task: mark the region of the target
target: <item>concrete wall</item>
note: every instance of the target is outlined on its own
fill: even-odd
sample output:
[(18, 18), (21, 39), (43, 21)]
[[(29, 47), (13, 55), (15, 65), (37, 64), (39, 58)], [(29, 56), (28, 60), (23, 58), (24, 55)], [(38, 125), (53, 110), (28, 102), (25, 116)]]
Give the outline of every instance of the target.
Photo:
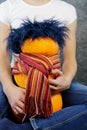
[[(78, 23), (77, 34), (77, 53), (78, 69), (77, 74), (75, 78), (77, 80), (82, 83), (86, 84), (87, 86), (87, 35), (86, 37), (87, 33), (87, 0), (65, 0), (65, 1), (70, 3), (74, 5), (76, 7), (78, 19)], [(4, 0), (0, 0), (0, 2), (6, 1)]]

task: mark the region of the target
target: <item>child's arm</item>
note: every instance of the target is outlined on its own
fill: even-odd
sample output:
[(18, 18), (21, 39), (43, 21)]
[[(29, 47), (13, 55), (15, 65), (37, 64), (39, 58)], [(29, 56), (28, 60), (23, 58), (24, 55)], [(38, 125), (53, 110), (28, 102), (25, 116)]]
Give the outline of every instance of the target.
[(70, 84), (76, 73), (77, 69), (76, 54), (76, 31), (77, 21), (74, 21), (73, 23), (68, 26), (69, 30), (70, 30), (69, 34), (69, 38), (66, 39), (66, 44), (64, 48), (63, 47), (63, 52), (64, 60), (62, 68), (62, 72), (58, 70), (53, 70), (52, 73), (58, 73), (61, 75), (55, 79), (49, 79), (50, 85), (51, 88), (56, 90), (61, 91), (65, 90), (69, 88)]
[(10, 54), (6, 49), (7, 45), (7, 41), (6, 39), (10, 30), (10, 27), (8, 25), (4, 24), (1, 21), (0, 24), (0, 80), (3, 86), (3, 90), (7, 97), (10, 104), (12, 108), (15, 113), (23, 113), (23, 110), (22, 110), (24, 103), (25, 90), (17, 87), (13, 84), (11, 75), (10, 62)]

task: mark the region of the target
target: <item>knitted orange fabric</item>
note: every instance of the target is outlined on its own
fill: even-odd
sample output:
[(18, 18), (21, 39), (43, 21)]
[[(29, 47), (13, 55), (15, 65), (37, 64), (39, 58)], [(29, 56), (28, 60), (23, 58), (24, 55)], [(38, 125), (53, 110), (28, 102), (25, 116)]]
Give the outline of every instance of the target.
[(22, 52), (28, 53), (32, 53), (41, 54), (47, 56), (49, 56), (57, 54), (59, 50), (59, 46), (58, 45), (55, 41), (50, 38), (46, 37), (48, 38), (38, 38), (33, 40), (31, 39), (26, 39), (24, 42), (23, 46), (21, 48)]

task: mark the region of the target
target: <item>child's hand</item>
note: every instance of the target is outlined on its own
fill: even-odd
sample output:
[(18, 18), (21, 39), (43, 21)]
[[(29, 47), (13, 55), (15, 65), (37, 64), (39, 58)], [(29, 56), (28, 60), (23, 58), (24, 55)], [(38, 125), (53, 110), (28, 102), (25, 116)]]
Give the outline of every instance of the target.
[(70, 79), (66, 79), (68, 78), (64, 76), (66, 75), (62, 74), (64, 73), (58, 69), (53, 69), (51, 73), (57, 75), (55, 79), (49, 78), (50, 88), (57, 91), (58, 92), (60, 92), (69, 88), (70, 87), (70, 83), (72, 83), (68, 80)]
[(9, 103), (12, 109), (15, 113), (16, 114), (21, 114), (19, 113), (24, 114), (23, 110), (25, 97), (25, 89), (18, 87), (14, 85), (13, 86), (12, 85), (8, 91), (7, 95)]

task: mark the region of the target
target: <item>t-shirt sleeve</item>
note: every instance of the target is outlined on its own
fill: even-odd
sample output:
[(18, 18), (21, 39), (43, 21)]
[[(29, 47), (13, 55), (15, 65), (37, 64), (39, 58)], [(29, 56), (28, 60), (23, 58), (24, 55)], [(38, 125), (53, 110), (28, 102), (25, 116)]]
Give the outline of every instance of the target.
[(0, 21), (5, 24), (8, 25), (10, 25), (9, 16), (9, 9), (8, 2), (6, 1), (0, 4)]
[(74, 22), (77, 18), (77, 14), (76, 9), (73, 5), (69, 5), (67, 9), (67, 13), (68, 11), (67, 16), (68, 24), (67, 22), (68, 25)]

